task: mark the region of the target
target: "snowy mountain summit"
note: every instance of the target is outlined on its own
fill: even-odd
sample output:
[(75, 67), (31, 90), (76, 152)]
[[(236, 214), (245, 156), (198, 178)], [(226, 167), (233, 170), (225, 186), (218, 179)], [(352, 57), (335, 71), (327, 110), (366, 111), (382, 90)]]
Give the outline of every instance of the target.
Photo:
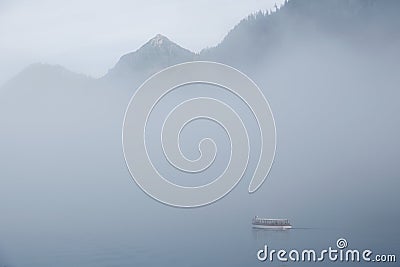
[(148, 42), (151, 46), (156, 47), (160, 47), (164, 45), (162, 44), (167, 44), (172, 42), (166, 37), (160, 34), (158, 34)]
[(148, 76), (165, 67), (184, 62), (193, 60), (196, 58), (196, 54), (178, 45), (170, 40), (166, 37), (160, 34), (158, 34), (147, 42), (137, 50), (122, 56), (114, 68), (110, 70), (107, 76), (112, 79), (127, 79), (131, 81), (135, 79), (142, 79), (147, 76)]

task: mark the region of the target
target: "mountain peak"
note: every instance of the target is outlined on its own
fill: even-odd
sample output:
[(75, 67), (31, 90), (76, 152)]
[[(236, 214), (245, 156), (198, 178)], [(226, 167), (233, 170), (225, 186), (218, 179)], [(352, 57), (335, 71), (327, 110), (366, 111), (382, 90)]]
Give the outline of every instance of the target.
[[(113, 77), (117, 76), (121, 80), (121, 75), (125, 77), (129, 80), (136, 79), (142, 80), (150, 75), (155, 73), (165, 67), (195, 59), (196, 54), (178, 45), (161, 34), (158, 34), (148, 41), (136, 51), (123, 55), (112, 70), (111, 69), (107, 75), (109, 77)], [(135, 73), (141, 77), (132, 77), (132, 73)]]
[(160, 47), (168, 43), (172, 43), (169, 39), (161, 34), (157, 34), (157, 35), (148, 41), (148, 45), (149, 44), (154, 47)]

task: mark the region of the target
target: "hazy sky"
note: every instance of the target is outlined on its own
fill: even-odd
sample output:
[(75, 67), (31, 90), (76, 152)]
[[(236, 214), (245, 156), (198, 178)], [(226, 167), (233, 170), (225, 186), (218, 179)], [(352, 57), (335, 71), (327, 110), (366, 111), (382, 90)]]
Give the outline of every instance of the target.
[(34, 62), (38, 62), (63, 65), (71, 70), (91, 75), (97, 77), (103, 75), (114, 65), (121, 55), (135, 50), (148, 40), (158, 33), (165, 35), (180, 45), (193, 51), (198, 51), (208, 46), (213, 46), (220, 42), (227, 32), (243, 18), (258, 10), (272, 9), (275, 4), (284, 0), (255, 0), (237, 1), (223, 0), (169, 1), (161, 0), (131, 1), (127, 0), (105, 1), (98, 1), (94, 0), (84, 1), (77, 0), (61, 1), (40, 0), (36, 1), (18, 0), (20, 1), (2, 0), (0, 4), (0, 85), (28, 65)]

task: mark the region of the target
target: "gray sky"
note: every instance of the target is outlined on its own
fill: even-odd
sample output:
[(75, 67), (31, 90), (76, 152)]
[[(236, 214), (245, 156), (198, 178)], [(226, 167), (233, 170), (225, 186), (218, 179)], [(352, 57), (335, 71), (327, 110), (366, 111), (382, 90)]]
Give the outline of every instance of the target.
[(221, 41), (228, 31), (247, 15), (261, 9), (272, 9), (275, 3), (280, 3), (284, 0), (253, 0), (239, 1), (223, 0), (169, 1), (161, 0), (131, 1), (127, 0), (105, 1), (90, 0), (86, 1), (75, 0), (65, 1), (40, 0), (36, 1), (18, 0), (20, 1), (2, 0), (0, 4), (0, 85), (30, 64), (38, 62), (62, 65), (74, 71), (98, 77), (106, 73), (117, 61), (121, 55), (135, 50), (148, 40), (158, 33), (165, 35), (180, 45), (193, 51), (198, 51), (206, 47), (215, 45)]

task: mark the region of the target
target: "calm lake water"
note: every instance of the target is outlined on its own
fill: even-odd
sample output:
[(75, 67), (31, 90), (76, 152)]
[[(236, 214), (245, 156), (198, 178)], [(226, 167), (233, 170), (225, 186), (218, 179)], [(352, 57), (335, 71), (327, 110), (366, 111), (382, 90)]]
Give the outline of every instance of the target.
[[(259, 262), (256, 257), (257, 251), (267, 245), (271, 249), (299, 249), (313, 249), (317, 251), (331, 247), (336, 249), (336, 239), (345, 238), (348, 243), (348, 248), (361, 250), (368, 249), (381, 254), (398, 254), (400, 246), (399, 238), (400, 232), (394, 221), (382, 218), (380, 223), (366, 221), (360, 224), (352, 222), (350, 218), (330, 218), (322, 224), (323, 218), (314, 217), (314, 222), (299, 213), (291, 218), (295, 228), (287, 231), (259, 230), (251, 229), (251, 216), (257, 208), (253, 207), (235, 209), (232, 205), (227, 205), (232, 199), (226, 198), (212, 206), (191, 210), (171, 208), (156, 202), (143, 194), (140, 198), (143, 204), (135, 203), (129, 206), (112, 208), (111, 204), (99, 203), (100, 207), (89, 207), (84, 204), (79, 208), (75, 207), (77, 215), (71, 210), (50, 214), (33, 216), (25, 221), (19, 221), (13, 226), (9, 226), (7, 231), (1, 229), (0, 251), (3, 266), (15, 267), (52, 266), (216, 266), (310, 266), (314, 264), (318, 266), (364, 266), (366, 263), (333, 263), (326, 260), (322, 263), (284, 263), (277, 261)], [(377, 264), (369, 263), (368, 266), (398, 266), (398, 263), (383, 263)], [(136, 207), (145, 205), (146, 209), (140, 210)], [(120, 201), (124, 197), (115, 197)]]

